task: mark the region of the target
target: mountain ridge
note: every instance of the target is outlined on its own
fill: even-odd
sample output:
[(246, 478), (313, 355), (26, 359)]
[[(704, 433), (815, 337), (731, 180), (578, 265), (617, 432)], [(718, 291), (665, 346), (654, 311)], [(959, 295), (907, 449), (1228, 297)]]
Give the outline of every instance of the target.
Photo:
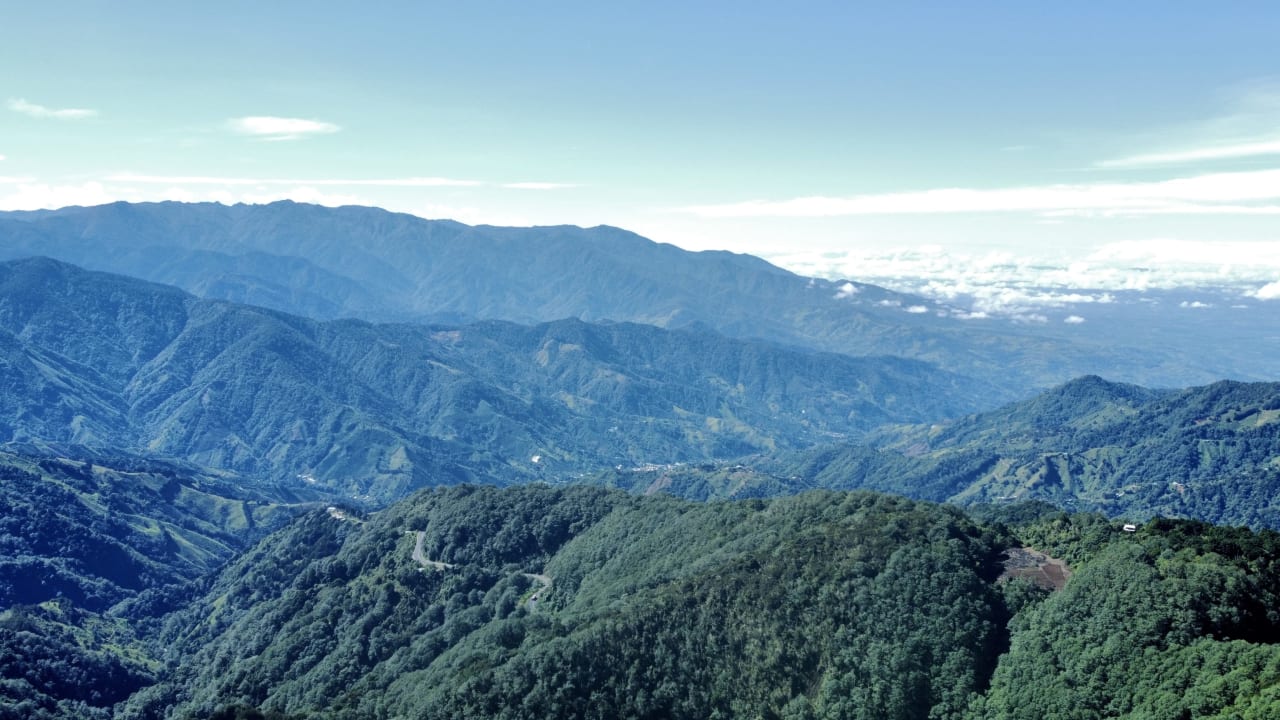
[(776, 496), (804, 489), (868, 489), (922, 499), (968, 505), (1039, 500), (1064, 508), (1138, 520), (1164, 516), (1280, 530), (1280, 504), (1273, 495), (1280, 482), (1280, 383), (1246, 383), (1226, 381), (1180, 390), (1152, 390), (1085, 376), (1029, 399), (943, 423), (881, 427), (860, 440), (719, 463), (634, 471), (607, 471), (595, 477), (596, 482), (640, 492), (662, 491), (696, 499)]
[(265, 308), (199, 299), (176, 289), (41, 259), (0, 263), (0, 341), (9, 418), (0, 418), (10, 441), (76, 442), (170, 455), (255, 476), (308, 477), (349, 495), (391, 500), (420, 485), (483, 479), (501, 484), (568, 475), (622, 463), (689, 461), (806, 445), (817, 439), (861, 434), (886, 421), (922, 420), (939, 412), (961, 414), (1000, 392), (918, 361), (823, 354), (731, 338), (697, 329), (665, 330), (650, 325), (563, 320), (530, 327), (497, 320), (463, 326), (379, 325), (357, 320), (316, 321)]
[(1075, 337), (1001, 320), (976, 320), (947, 305), (857, 282), (804, 278), (750, 255), (718, 251), (689, 252), (612, 226), (509, 228), (436, 221), (359, 206), (327, 208), (284, 201), (263, 206), (165, 203), (116, 204), (27, 214), (0, 214), (0, 259), (45, 254), (76, 264), (176, 285), (200, 296), (257, 304), (319, 319), (354, 317), (370, 320), (459, 323), (495, 318), (527, 324), (566, 318), (641, 322), (671, 329), (700, 322), (734, 338), (760, 338), (811, 349), (854, 355), (894, 355), (930, 361), (987, 383), (1003, 382), (1020, 396), (1086, 373), (1099, 373), (1151, 386), (1186, 386), (1232, 375), (1258, 380), (1260, 358), (1217, 353), (1210, 359), (1170, 342), (1161, 347), (1128, 347), (1123, 336)]

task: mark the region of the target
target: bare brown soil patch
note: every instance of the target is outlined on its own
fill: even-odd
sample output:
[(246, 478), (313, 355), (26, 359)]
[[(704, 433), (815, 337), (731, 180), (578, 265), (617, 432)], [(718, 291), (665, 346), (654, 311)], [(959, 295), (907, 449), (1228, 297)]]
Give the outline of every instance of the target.
[(1003, 571), (997, 581), (1002, 581), (1014, 578), (1025, 578), (1042, 587), (1052, 590), (1060, 590), (1064, 587), (1072, 572), (1065, 562), (1033, 549), (1023, 547), (1006, 550)]

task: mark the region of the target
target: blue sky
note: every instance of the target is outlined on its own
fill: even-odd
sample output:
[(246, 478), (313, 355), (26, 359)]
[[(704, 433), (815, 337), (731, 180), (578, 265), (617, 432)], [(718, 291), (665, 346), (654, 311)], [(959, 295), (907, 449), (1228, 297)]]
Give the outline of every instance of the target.
[(615, 225), (692, 249), (723, 248), (759, 254), (802, 272), (886, 282), (929, 274), (955, 292), (1013, 275), (1025, 283), (1118, 287), (1174, 283), (1238, 283), (1245, 293), (1279, 294), (1280, 226), (1280, 10), (1272, 3), (395, 3), (280, 2), (160, 3), (12, 3), (0, 30), (0, 210), (159, 199), (262, 202), (285, 197), (328, 204), (357, 203), (473, 223)]

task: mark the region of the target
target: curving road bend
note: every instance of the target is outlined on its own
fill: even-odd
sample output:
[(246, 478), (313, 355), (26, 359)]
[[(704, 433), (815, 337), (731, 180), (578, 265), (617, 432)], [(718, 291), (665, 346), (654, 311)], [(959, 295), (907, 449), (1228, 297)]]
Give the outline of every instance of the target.
[[(412, 559), (425, 568), (430, 568), (437, 571), (454, 568), (458, 565), (428, 559), (425, 555), (424, 551), (425, 531), (416, 531), (416, 540), (412, 553)], [(537, 609), (539, 601), (553, 585), (552, 578), (545, 574), (519, 573), (523, 576), (542, 586), (535, 591), (525, 603), (526, 610), (532, 612)], [(407, 533), (415, 531), (405, 531)]]
[(412, 554), (412, 559), (420, 564), (424, 567), (428, 567), (439, 571), (456, 567), (455, 564), (441, 562), (427, 559), (423, 551), (423, 547), (425, 538), (425, 531), (417, 531), (415, 545)]

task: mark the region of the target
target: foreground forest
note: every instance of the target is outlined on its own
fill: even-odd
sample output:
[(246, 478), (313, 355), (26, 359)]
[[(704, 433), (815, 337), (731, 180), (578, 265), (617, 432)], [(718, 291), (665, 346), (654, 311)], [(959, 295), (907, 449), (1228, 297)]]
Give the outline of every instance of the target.
[[(65, 596), (13, 607), (0, 616), (6, 658), (43, 658), (19, 674), (6, 667), (3, 718), (107, 718), (290, 717), (294, 718), (473, 717), (1075, 718), (1274, 717), (1280, 710), (1280, 534), (1159, 519), (1131, 533), (1098, 515), (1066, 514), (1041, 505), (985, 506), (968, 515), (956, 508), (866, 492), (813, 492), (781, 499), (702, 503), (593, 488), (532, 485), (505, 489), (465, 486), (426, 491), (372, 515), (336, 508), (311, 509), (239, 556), (218, 573), (171, 587), (164, 597), (91, 611)], [(1065, 562), (1069, 576), (1062, 590), (1015, 570), (1006, 552), (1026, 544)], [(57, 642), (82, 650), (63, 657), (46, 651)]]

